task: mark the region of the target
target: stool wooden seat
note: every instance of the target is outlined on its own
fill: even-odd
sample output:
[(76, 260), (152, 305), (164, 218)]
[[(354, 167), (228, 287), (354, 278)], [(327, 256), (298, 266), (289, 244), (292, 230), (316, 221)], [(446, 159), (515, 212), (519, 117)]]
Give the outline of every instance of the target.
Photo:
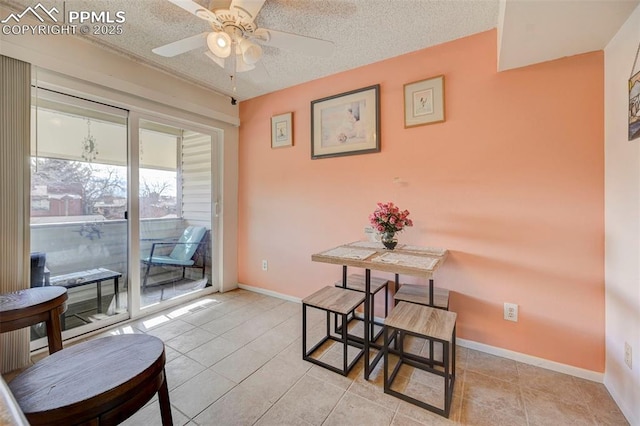
[[(302, 300), (303, 310), (302, 314), (303, 320), (303, 333), (302, 337), (303, 353), (303, 359), (344, 375), (347, 375), (350, 370), (364, 353), (363, 346), (348, 339), (347, 326), (347, 316), (355, 311), (355, 309), (365, 301), (365, 295), (362, 293), (346, 289), (327, 286)], [(309, 306), (326, 312), (326, 332), (324, 337), (309, 350), (307, 350), (307, 309)], [(329, 340), (333, 340), (343, 344), (343, 367), (341, 369), (312, 357), (313, 353)], [(330, 317), (331, 312), (341, 317), (341, 332), (339, 337), (331, 334)], [(361, 349), (351, 363), (348, 362), (348, 346), (352, 346)]]
[(50, 355), (63, 349), (62, 343), (60, 315), (64, 313), (66, 307), (65, 303), (68, 297), (66, 288), (55, 286), (42, 286), (0, 295), (0, 332), (7, 332), (45, 322), (46, 327)]
[(115, 425), (125, 420), (141, 408), (157, 393), (161, 412), (163, 426), (173, 424), (164, 369), (165, 363), (164, 343), (157, 337), (139, 334), (113, 336), (87, 341), (62, 350), (40, 361), (16, 377), (8, 386), (31, 425), (67, 425), (85, 423), (104, 425)]
[[(393, 309), (385, 321), (383, 354), (384, 360), (384, 392), (446, 417), (449, 417), (455, 376), (456, 313), (448, 311), (406, 302), (400, 302)], [(393, 383), (400, 369), (405, 364), (444, 378), (444, 403), (442, 408), (418, 399), (419, 395), (412, 396), (393, 389)], [(417, 336), (443, 343), (443, 357), (441, 362), (405, 352), (402, 343), (399, 350), (391, 348), (390, 341), (396, 336), (397, 332), (408, 332)], [(389, 357), (390, 352), (397, 355), (399, 359), (393, 371), (389, 373), (390, 362)], [(443, 371), (434, 367), (436, 366), (443, 367)]]
[(429, 287), (424, 285), (402, 284), (397, 292), (395, 293), (394, 298), (395, 302), (403, 301), (426, 306), (430, 306), (441, 309), (448, 310), (449, 308), (449, 290), (441, 288), (434, 287), (433, 291), (434, 301), (433, 305), (430, 305), (429, 300)]

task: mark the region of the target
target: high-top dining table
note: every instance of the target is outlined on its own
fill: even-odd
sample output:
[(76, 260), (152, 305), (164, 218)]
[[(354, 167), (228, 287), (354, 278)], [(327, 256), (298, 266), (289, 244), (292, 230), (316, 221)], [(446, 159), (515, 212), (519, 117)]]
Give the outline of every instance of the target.
[(428, 280), (430, 305), (433, 305), (434, 300), (433, 293), (434, 282), (433, 275), (446, 259), (448, 250), (440, 248), (406, 245), (398, 244), (394, 250), (385, 249), (381, 242), (359, 241), (338, 246), (312, 255), (312, 261), (342, 265), (342, 278), (343, 286), (346, 286), (347, 278), (347, 267), (353, 267), (365, 269), (365, 291), (366, 295), (364, 306), (364, 336), (363, 340), (365, 365), (364, 374), (365, 379), (368, 380), (371, 372), (382, 356), (382, 351), (378, 352), (371, 364), (369, 355), (370, 339), (370, 321), (375, 320), (369, 316), (371, 311), (370, 300), (370, 288), (371, 270), (391, 273), (395, 274), (395, 291), (399, 290), (399, 274), (424, 278)]

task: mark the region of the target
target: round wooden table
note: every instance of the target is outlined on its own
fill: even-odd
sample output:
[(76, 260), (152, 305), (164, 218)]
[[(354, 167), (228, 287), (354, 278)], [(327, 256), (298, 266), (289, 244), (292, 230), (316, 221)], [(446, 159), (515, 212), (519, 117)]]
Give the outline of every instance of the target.
[(164, 343), (156, 337), (140, 334), (131, 334), (105, 337), (81, 343), (64, 349), (40, 361), (16, 377), (9, 385), (11, 390), (27, 419), (33, 425), (67, 425), (88, 422), (101, 425), (114, 425), (122, 422), (144, 406), (157, 391), (163, 425), (173, 425), (164, 368), (165, 364)]
[(60, 315), (64, 313), (67, 297), (67, 290), (63, 287), (51, 286), (38, 287), (0, 295), (0, 332), (8, 332), (40, 323), (45, 322), (46, 326), (49, 350), (50, 354), (59, 351), (63, 348), (62, 341)]

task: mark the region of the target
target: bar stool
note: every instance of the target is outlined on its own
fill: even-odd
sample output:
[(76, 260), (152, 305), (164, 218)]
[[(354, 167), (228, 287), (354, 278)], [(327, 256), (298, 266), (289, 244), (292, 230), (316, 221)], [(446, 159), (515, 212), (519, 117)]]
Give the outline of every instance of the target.
[[(385, 279), (376, 277), (370, 277), (370, 296), (371, 316), (370, 331), (371, 341), (374, 341), (378, 339), (382, 332), (382, 327), (377, 335), (375, 335), (375, 314), (374, 299), (376, 294), (383, 289), (385, 290), (385, 306), (384, 304), (385, 319), (388, 314), (388, 291), (389, 281)], [(365, 284), (365, 276), (360, 274), (350, 274), (347, 278), (346, 287), (343, 287), (343, 280), (339, 280), (335, 282), (334, 287), (345, 288), (363, 293), (366, 291)]]
[[(449, 416), (455, 380), (456, 320), (457, 314), (452, 312), (405, 302), (400, 302), (393, 309), (385, 321), (383, 354), (384, 360), (384, 392), (392, 395), (445, 417)], [(393, 389), (393, 384), (401, 368), (405, 364), (444, 378), (444, 403), (442, 408), (420, 399), (418, 394), (413, 396)], [(399, 349), (391, 348), (390, 341), (399, 332), (409, 332), (417, 336), (443, 343), (443, 360), (440, 361), (405, 352), (402, 344)], [(398, 361), (393, 371), (389, 373), (390, 362), (389, 353), (399, 356)], [(443, 371), (435, 368), (436, 365), (442, 367)]]
[[(433, 288), (433, 304), (430, 304), (429, 287), (424, 285), (402, 284), (394, 296), (394, 305), (397, 305), (401, 301), (447, 310), (449, 309), (449, 290), (436, 287)], [(429, 341), (429, 348), (430, 358), (434, 358), (434, 348), (433, 341)], [(401, 332), (396, 344), (396, 350), (398, 343), (402, 343), (404, 338), (404, 332)]]
[[(348, 338), (347, 321), (348, 314), (353, 314), (354, 310), (365, 301), (365, 295), (356, 291), (340, 288), (327, 286), (302, 300), (303, 309), (302, 313), (303, 327), (302, 339), (303, 353), (303, 359), (328, 369), (346, 376), (355, 364), (364, 353), (363, 345), (353, 341)], [(326, 312), (326, 332), (324, 337), (309, 350), (307, 352), (307, 307), (315, 308)], [(328, 340), (333, 340), (343, 345), (343, 364), (341, 369), (311, 356)], [(340, 335), (336, 336), (331, 333), (331, 328), (330, 323), (331, 313), (339, 315), (341, 319)], [(352, 346), (360, 349), (350, 364), (348, 361), (348, 346)]]

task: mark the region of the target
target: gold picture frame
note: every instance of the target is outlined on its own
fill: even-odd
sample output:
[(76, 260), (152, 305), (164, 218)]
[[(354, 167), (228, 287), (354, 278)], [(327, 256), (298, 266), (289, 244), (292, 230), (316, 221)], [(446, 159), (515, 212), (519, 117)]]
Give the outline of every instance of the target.
[(409, 128), (419, 126), (444, 122), (445, 121), (444, 74), (427, 79), (405, 84), (404, 87), (404, 106), (405, 128)]
[(629, 103), (628, 126), (628, 140), (631, 141), (640, 137), (640, 70), (629, 79)]
[(293, 147), (292, 118), (292, 112), (286, 113), (274, 116), (271, 119), (272, 134), (271, 139), (271, 148), (276, 148)]

